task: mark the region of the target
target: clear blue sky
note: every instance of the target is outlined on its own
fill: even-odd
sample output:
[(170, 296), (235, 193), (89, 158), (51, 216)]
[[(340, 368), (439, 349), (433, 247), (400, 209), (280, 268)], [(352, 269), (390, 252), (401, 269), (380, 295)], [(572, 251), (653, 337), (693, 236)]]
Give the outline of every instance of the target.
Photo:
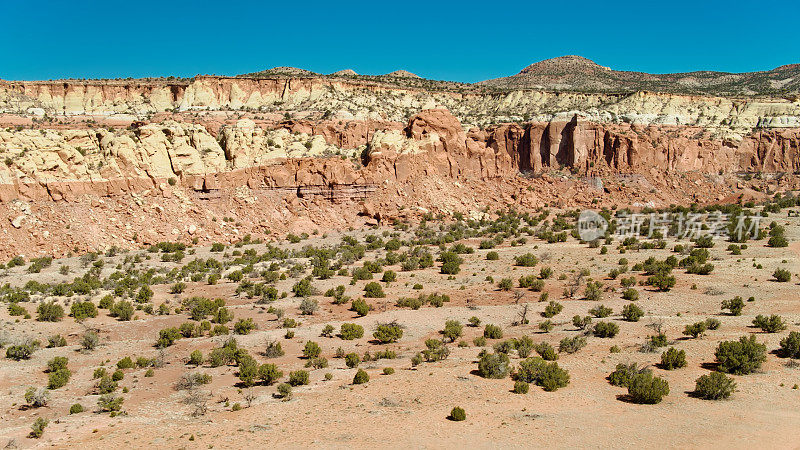
[(87, 0), (83, 2), (8, 0), (2, 3), (3, 23), (0, 32), (0, 79), (102, 78), (210, 74), (231, 75), (280, 66), (296, 66), (325, 74), (348, 67), (365, 74), (380, 74), (403, 68), (428, 78), (471, 82), (513, 74), (532, 62), (563, 55), (578, 54), (615, 69), (659, 73), (704, 70), (739, 72), (770, 69), (785, 64), (800, 62), (800, 40), (796, 30), (800, 7), (795, 0), (775, 3), (691, 0), (606, 2), (602, 1), (447, 2), (423, 1), (294, 1), (274, 3), (251, 0), (204, 1), (141, 0), (124, 2)]

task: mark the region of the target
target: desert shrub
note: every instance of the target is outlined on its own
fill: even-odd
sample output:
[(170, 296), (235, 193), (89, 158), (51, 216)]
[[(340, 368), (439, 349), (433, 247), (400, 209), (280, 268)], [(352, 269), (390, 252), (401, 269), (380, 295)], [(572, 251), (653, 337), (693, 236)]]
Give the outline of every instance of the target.
[(781, 317), (777, 315), (772, 315), (768, 317), (763, 315), (758, 314), (753, 321), (753, 326), (759, 328), (763, 331), (769, 333), (774, 333), (785, 330), (787, 326), (783, 321)]
[(109, 315), (116, 318), (121, 321), (128, 321), (132, 319), (134, 315), (135, 311), (133, 306), (129, 301), (120, 300), (112, 305), (109, 309)]
[(666, 273), (662, 272), (651, 276), (647, 280), (647, 284), (656, 288), (661, 291), (667, 291), (671, 289), (675, 285), (676, 281), (675, 277)]
[(800, 332), (792, 331), (789, 335), (780, 341), (780, 349), (783, 356), (793, 358), (800, 358)]
[(723, 372), (739, 375), (749, 374), (758, 369), (766, 359), (766, 346), (757, 342), (755, 336), (751, 335), (749, 337), (743, 336), (737, 341), (724, 341), (719, 344), (716, 350), (715, 355), (716, 359), (719, 364), (719, 370)]
[(124, 372), (118, 369), (113, 372), (111, 377), (113, 381), (121, 381), (123, 378), (124, 380)]
[(613, 313), (613, 310), (601, 304), (589, 310), (590, 314), (597, 318), (603, 318), (607, 317)]
[(31, 431), (29, 435), (31, 438), (38, 439), (43, 435), (45, 429), (49, 423), (48, 420), (41, 417), (38, 417), (31, 426)]
[(118, 369), (129, 369), (134, 367), (134, 363), (132, 359), (128, 356), (125, 357), (118, 361), (116, 365)]
[(631, 288), (627, 288), (623, 293), (623, 299), (631, 301), (635, 301), (638, 300), (639, 296), (639, 292), (635, 289)]
[(706, 326), (708, 330), (717, 330), (721, 325), (721, 323), (719, 319), (713, 318), (707, 318), (705, 322)]
[(60, 321), (64, 315), (64, 310), (62, 306), (53, 302), (41, 302), (37, 308), (37, 321), (54, 322)]
[(289, 379), (288, 383), (292, 386), (296, 386), (305, 385), (309, 384), (309, 373), (304, 370), (296, 370), (298, 371), (293, 371), (289, 373)]
[(553, 322), (550, 319), (543, 321), (538, 324), (538, 329), (545, 333), (548, 333), (553, 330), (555, 326)]
[(745, 305), (744, 302), (740, 296), (737, 296), (732, 299), (723, 301), (720, 306), (723, 310), (727, 309), (732, 316), (740, 316)]
[(565, 370), (560, 368), (556, 362), (547, 363), (541, 358), (535, 357), (533, 358), (527, 358), (521, 361), (517, 370), (513, 376), (516, 381), (522, 381), (528, 383), (534, 383), (541, 387), (546, 391), (554, 391), (561, 387), (565, 387), (569, 382), (569, 373)]
[(605, 338), (613, 338), (618, 333), (619, 329), (618, 325), (612, 322), (601, 322), (596, 323), (593, 329), (593, 334), (598, 337)]
[(705, 321), (701, 321), (703, 322), (698, 322), (690, 325), (686, 325), (683, 334), (691, 337), (696, 338), (704, 333), (707, 329), (707, 325)]
[(97, 317), (98, 311), (95, 305), (91, 301), (87, 301), (81, 302), (79, 301), (72, 304), (70, 309), (71, 313), (69, 314), (78, 321), (85, 320), (83, 319)]
[(291, 385), (287, 383), (283, 383), (277, 386), (277, 392), (279, 397), (285, 400), (287, 400), (291, 399), (292, 395), (292, 385)]
[(349, 353), (344, 356), (346, 366), (349, 368), (354, 368), (358, 366), (361, 361), (359, 355), (355, 353)]
[(441, 252), (439, 259), (442, 263), (440, 272), (443, 274), (452, 275), (459, 273), (460, 269), (460, 265), (463, 261), (463, 259), (459, 257), (457, 253), (449, 251)]
[(452, 342), (462, 336), (463, 332), (463, 325), (459, 321), (455, 320), (447, 320), (445, 324), (444, 330), (441, 332), (444, 338)]
[(320, 346), (316, 343), (312, 341), (307, 341), (304, 347), (303, 352), (303, 356), (307, 358), (314, 358), (319, 356), (321, 352)]
[(554, 301), (550, 301), (541, 315), (546, 318), (551, 318), (560, 313), (563, 309), (563, 305)]
[(486, 338), (483, 336), (478, 336), (473, 339), (473, 344), (477, 347), (482, 347), (486, 345)]
[(239, 319), (234, 325), (233, 329), (235, 334), (241, 335), (245, 335), (249, 334), (253, 330), (257, 328), (257, 327), (252, 318), (245, 319)]
[(509, 372), (509, 359), (507, 355), (503, 353), (497, 353), (491, 354), (487, 352), (481, 355), (478, 364), (478, 372), (481, 377), (493, 379), (501, 379), (506, 377)]
[(581, 317), (580, 315), (574, 315), (572, 321), (573, 325), (580, 330), (586, 329), (592, 322), (591, 316), (585, 316)]
[(11, 359), (18, 361), (25, 359), (30, 359), (30, 358), (36, 349), (36, 345), (31, 342), (29, 343), (16, 345), (12, 345), (6, 348), (6, 358)]
[[(548, 342), (542, 342), (534, 346), (536, 351), (544, 360), (550, 361), (554, 361), (558, 359), (558, 355), (553, 347)], [(528, 356), (520, 354), (520, 357), (525, 358)]]
[(570, 338), (568, 337), (562, 339), (559, 344), (559, 352), (570, 354), (575, 353), (581, 349), (586, 346), (586, 338), (582, 336), (574, 336)]
[(376, 282), (370, 282), (365, 285), (364, 290), (364, 296), (367, 298), (384, 298), (385, 294), (380, 284)]
[(389, 323), (379, 324), (372, 336), (383, 344), (395, 342), (403, 337), (403, 329), (397, 322), (391, 322)]
[(395, 369), (391, 367), (385, 367), (382, 372), (385, 375), (391, 375), (395, 373)]
[(673, 347), (671, 347), (661, 355), (661, 365), (664, 369), (669, 370), (673, 370), (679, 368), (685, 367), (687, 364), (684, 350), (678, 350)]
[(272, 385), (283, 376), (283, 372), (279, 370), (275, 364), (261, 364), (258, 369), (257, 376), (264, 384), (268, 385)]
[(29, 317), (29, 313), (25, 308), (17, 303), (9, 303), (8, 307), (8, 311), (10, 316), (18, 316)]
[(304, 298), (301, 302), (299, 308), (302, 315), (312, 315), (318, 310), (319, 306), (317, 300), (309, 298)]
[(364, 330), (362, 326), (357, 324), (349, 323), (342, 323), (340, 330), (340, 335), (342, 339), (347, 340), (351, 340), (358, 339), (362, 338), (364, 334)]
[(100, 394), (106, 394), (114, 391), (118, 387), (117, 382), (112, 377), (107, 375), (103, 375), (99, 380), (96, 385), (97, 392)]
[(499, 260), (499, 256), (498, 252), (494, 251), (491, 251), (487, 253), (486, 258), (487, 260), (494, 261)]
[(523, 382), (525, 381), (518, 381), (520, 380), (516, 381), (515, 380), (513, 392), (519, 394), (527, 394), (529, 391), (529, 383)]
[(190, 355), (188, 360), (188, 364), (196, 366), (199, 366), (203, 364), (204, 360), (203, 353), (199, 350), (194, 350)]
[(426, 347), (421, 353), (426, 362), (433, 362), (442, 360), (446, 359), (449, 355), (449, 348), (441, 340), (433, 339), (429, 339), (425, 341)]
[(81, 404), (77, 403), (72, 405), (71, 406), (69, 410), (69, 414), (76, 414), (80, 413), (84, 411), (84, 407)]
[(782, 235), (775, 235), (770, 237), (767, 244), (769, 247), (773, 247), (777, 248), (782, 247), (786, 247), (788, 246), (788, 242), (786, 238)]
[(36, 408), (46, 406), (49, 401), (49, 389), (42, 387), (39, 388), (31, 387), (25, 391), (24, 398), (26, 403), (29, 407)]
[(610, 383), (615, 386), (627, 387), (634, 375), (647, 371), (649, 372), (649, 369), (643, 368), (639, 368), (636, 363), (624, 364), (619, 362), (613, 372), (608, 377)]
[(484, 329), (483, 336), (488, 339), (500, 339), (503, 337), (503, 333), (502, 329), (498, 326), (493, 324), (487, 324)]
[(630, 379), (628, 383), (628, 394), (633, 402), (643, 404), (656, 404), (660, 402), (664, 396), (669, 394), (669, 385), (667, 381), (659, 377), (654, 377), (651, 371), (645, 371), (634, 374)]
[(66, 339), (63, 336), (59, 335), (53, 335), (48, 338), (48, 343), (47, 347), (52, 348), (63, 347), (67, 345)]
[(354, 377), (353, 382), (354, 385), (359, 384), (364, 384), (368, 382), (369, 380), (369, 376), (367, 372), (362, 369), (358, 369)]
[(509, 291), (513, 286), (513, 280), (510, 278), (502, 278), (498, 284), (498, 289), (502, 290), (503, 291)]
[(524, 358), (528, 357), (535, 347), (533, 339), (526, 335), (516, 340), (515, 346), (519, 357)]
[(694, 395), (700, 398), (710, 400), (716, 400), (729, 398), (732, 393), (736, 391), (736, 384), (733, 379), (719, 372), (713, 372), (703, 375), (696, 380), (696, 385)]
[(776, 269), (773, 273), (773, 277), (779, 282), (786, 282), (790, 281), (791, 277), (791, 273), (787, 270), (778, 268), (780, 269)]
[(622, 314), (624, 320), (632, 322), (637, 322), (645, 313), (637, 305), (633, 303), (629, 303), (623, 307)]
[(528, 267), (535, 267), (538, 263), (538, 258), (531, 253), (526, 253), (526, 254), (514, 257), (516, 267), (517, 266)]
[(386, 270), (383, 275), (381, 281), (388, 283), (396, 281), (397, 277), (396, 273), (392, 270)]
[(181, 333), (177, 328), (171, 327), (159, 331), (159, 337), (157, 341), (155, 346), (158, 348), (165, 348), (170, 346), (174, 344), (174, 342), (181, 338)]
[(298, 297), (307, 297), (315, 294), (315, 290), (311, 283), (311, 278), (307, 277), (294, 284), (292, 288), (292, 292)]
[(448, 417), (449, 420), (454, 421), (463, 421), (466, 419), (466, 415), (464, 409), (459, 407), (454, 407), (451, 411), (450, 415)]
[(355, 312), (361, 317), (366, 316), (368, 313), (370, 308), (366, 301), (362, 299), (357, 299), (352, 301), (350, 309)]
[(98, 402), (98, 407), (101, 412), (115, 412), (120, 410), (124, 399), (120, 396), (116, 396), (113, 394), (106, 394), (99, 397)]
[(285, 354), (283, 350), (280, 342), (276, 341), (268, 341), (263, 355), (267, 358), (276, 358), (284, 355)]

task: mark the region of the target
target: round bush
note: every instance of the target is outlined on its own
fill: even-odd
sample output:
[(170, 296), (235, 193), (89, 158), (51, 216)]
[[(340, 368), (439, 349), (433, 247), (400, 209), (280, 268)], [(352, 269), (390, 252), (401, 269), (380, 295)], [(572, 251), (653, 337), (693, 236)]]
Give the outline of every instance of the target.
[(452, 421), (463, 421), (466, 419), (466, 415), (464, 409), (459, 407), (454, 407), (451, 411), (450, 416), (447, 418)]
[(660, 402), (664, 396), (669, 394), (669, 386), (667, 381), (658, 377), (654, 377), (652, 373), (648, 371), (635, 374), (630, 380), (628, 384), (628, 392), (630, 397), (633, 402), (643, 404), (656, 404)]
[(696, 386), (694, 394), (700, 398), (710, 400), (727, 399), (736, 389), (736, 384), (733, 379), (719, 372), (714, 372), (700, 377), (696, 380)]

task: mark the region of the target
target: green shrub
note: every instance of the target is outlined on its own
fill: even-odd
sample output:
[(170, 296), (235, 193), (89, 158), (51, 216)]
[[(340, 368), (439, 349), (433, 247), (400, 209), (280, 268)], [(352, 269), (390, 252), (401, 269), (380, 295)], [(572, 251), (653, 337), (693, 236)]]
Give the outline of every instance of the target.
[(249, 334), (253, 330), (257, 328), (257, 327), (252, 318), (245, 319), (240, 319), (235, 323), (233, 328), (235, 334), (241, 335), (245, 335)]
[(579, 330), (583, 330), (587, 328), (592, 322), (591, 316), (585, 316), (581, 317), (580, 315), (574, 315), (572, 321), (573, 325)]
[(292, 386), (296, 386), (305, 385), (309, 384), (309, 373), (304, 370), (296, 370), (298, 371), (293, 371), (289, 373), (289, 384)]
[(491, 354), (487, 352), (481, 355), (478, 364), (478, 372), (481, 377), (493, 379), (501, 379), (506, 377), (509, 372), (509, 359), (507, 355), (503, 353), (497, 353)]
[(781, 317), (777, 315), (772, 315), (768, 317), (763, 315), (758, 314), (753, 321), (753, 326), (760, 328), (763, 331), (769, 333), (774, 333), (785, 330), (787, 326), (783, 321)]
[(707, 324), (704, 320), (703, 322), (698, 322), (690, 325), (686, 325), (683, 334), (691, 337), (696, 338), (701, 335), (707, 330)]
[(384, 375), (390, 375), (394, 374), (395, 370), (395, 369), (391, 367), (387, 367), (382, 370)]
[(590, 314), (597, 318), (604, 318), (610, 316), (613, 312), (613, 310), (601, 304), (589, 310)]
[(128, 356), (127, 356), (118, 361), (116, 365), (118, 369), (129, 369), (134, 367), (134, 363), (132, 359)]
[(696, 380), (696, 385), (694, 395), (700, 398), (710, 400), (716, 400), (729, 398), (732, 393), (736, 391), (736, 384), (733, 379), (719, 372), (713, 372), (703, 375)]
[(386, 270), (384, 273), (381, 281), (388, 283), (396, 281), (397, 277), (396, 272), (395, 272), (391, 270)]
[(631, 399), (634, 403), (647, 404), (656, 404), (660, 402), (664, 396), (669, 394), (669, 385), (667, 381), (659, 377), (654, 377), (651, 371), (647, 371), (637, 373), (631, 377), (628, 383), (628, 393)]
[(31, 433), (28, 435), (32, 438), (39, 439), (43, 435), (44, 431), (47, 426), (49, 422), (48, 420), (41, 417), (38, 417), (31, 426)]
[(570, 338), (568, 337), (562, 339), (559, 344), (559, 352), (570, 354), (575, 353), (581, 349), (586, 346), (586, 338), (582, 336), (574, 336)]
[(661, 365), (664, 369), (669, 370), (685, 367), (687, 364), (684, 350), (678, 350), (671, 346), (668, 350), (662, 353), (661, 360)]
[(62, 306), (53, 302), (41, 302), (37, 308), (37, 321), (55, 322), (59, 321), (63, 318), (64, 314), (64, 310)]
[(358, 369), (357, 373), (355, 375), (353, 380), (353, 384), (364, 384), (368, 382), (369, 380), (369, 376), (367, 372), (362, 369)]
[(629, 288), (624, 291), (623, 292), (623, 299), (631, 301), (635, 301), (638, 300), (639, 296), (639, 292), (635, 289), (631, 288)]
[(459, 407), (454, 407), (451, 411), (450, 415), (448, 417), (449, 420), (454, 421), (463, 421), (466, 419), (466, 415), (464, 409)]
[(758, 343), (755, 336), (751, 335), (749, 336), (743, 336), (737, 341), (724, 341), (719, 344), (716, 350), (715, 355), (716, 359), (719, 364), (719, 370), (723, 372), (739, 375), (749, 374), (760, 368), (762, 363), (766, 360), (766, 345)]
[(101, 412), (115, 412), (120, 410), (124, 399), (113, 394), (106, 394), (99, 397), (98, 402), (98, 406)]
[(203, 364), (204, 360), (203, 353), (199, 350), (194, 350), (190, 355), (188, 360), (188, 364), (190, 365), (199, 366)]
[(535, 357), (531, 358), (527, 358), (521, 361), (517, 370), (513, 376), (516, 381), (522, 381), (528, 383), (534, 383), (542, 387), (546, 391), (554, 391), (561, 387), (565, 387), (569, 382), (569, 373), (565, 370), (560, 368), (556, 362), (549, 363), (545, 362), (542, 358)]
[(66, 339), (63, 336), (59, 335), (53, 335), (48, 338), (48, 343), (47, 347), (52, 348), (63, 347), (67, 345)]
[(780, 341), (780, 348), (781, 354), (785, 357), (796, 358), (800, 358), (800, 332), (791, 331), (788, 336)]
[(342, 323), (340, 330), (340, 335), (342, 339), (347, 340), (353, 340), (362, 338), (364, 334), (364, 330), (363, 326), (357, 324), (351, 323)]
[(134, 315), (135, 311), (133, 305), (129, 302), (121, 300), (112, 305), (109, 309), (109, 315), (116, 318), (121, 321), (128, 321), (132, 319)]
[(538, 258), (531, 253), (526, 253), (526, 254), (514, 257), (516, 267), (517, 266), (528, 267), (535, 267), (538, 263)]
[(486, 259), (492, 261), (499, 260), (499, 256), (498, 252), (494, 251), (487, 252)]
[(598, 337), (605, 338), (613, 338), (618, 333), (619, 329), (618, 324), (611, 322), (601, 322), (596, 323), (593, 329), (593, 334)]
[(46, 388), (40, 387), (42, 388), (29, 387), (24, 394), (24, 398), (28, 406), (34, 408), (42, 407), (46, 406), (49, 400), (49, 390)]
[(303, 350), (303, 356), (307, 358), (315, 358), (319, 356), (321, 352), (320, 346), (316, 343), (312, 341), (307, 341)]
[[(545, 360), (550, 361), (554, 361), (558, 359), (558, 355), (553, 347), (549, 343), (545, 342), (541, 342), (535, 346), (536, 352)], [(528, 354), (520, 354), (519, 356), (523, 358), (527, 358)]]
[(174, 344), (174, 342), (181, 338), (181, 333), (177, 328), (171, 327), (159, 331), (159, 337), (156, 343), (156, 348), (163, 348), (168, 347)]
[(730, 300), (726, 300), (721, 303), (721, 308), (729, 310), (729, 314), (733, 316), (737, 316), (741, 315), (741, 313), (745, 305), (744, 302), (740, 296), (737, 296)]
[(493, 324), (487, 324), (484, 329), (483, 336), (488, 339), (500, 339), (503, 337), (503, 333), (502, 329), (498, 326)]
[(65, 367), (54, 371), (50, 371), (48, 378), (48, 389), (57, 389), (66, 385), (69, 380), (71, 376), (71, 371)]
[(455, 320), (447, 320), (444, 329), (441, 333), (445, 339), (449, 340), (449, 342), (453, 342), (457, 339), (462, 336), (463, 332), (463, 325), (459, 321)]
[(633, 303), (629, 303), (623, 307), (622, 314), (624, 320), (631, 322), (638, 322), (645, 313), (637, 305)]
[(651, 370), (644, 368), (639, 368), (636, 363), (624, 364), (619, 362), (613, 372), (609, 375), (608, 379), (611, 384), (615, 386), (626, 387), (628, 386), (630, 381), (634, 375), (644, 372), (648, 372)]
[(563, 309), (563, 305), (554, 301), (550, 301), (541, 315), (546, 318), (551, 318), (560, 313)]
[(347, 367), (350, 368), (354, 368), (358, 366), (360, 362), (360, 358), (358, 354), (354, 353), (349, 353), (345, 355), (345, 362)]
[(379, 324), (372, 336), (383, 344), (392, 343), (402, 338), (403, 334), (403, 329), (399, 324), (395, 322), (390, 322), (392, 323)]
[(352, 301), (350, 309), (358, 314), (358, 316), (362, 317), (367, 315), (370, 309), (368, 305), (365, 300), (361, 299), (357, 299)]
[(527, 383), (523, 381), (515, 381), (513, 392), (519, 394), (527, 394), (529, 391), (529, 383)]
[(72, 405), (71, 406), (69, 410), (69, 414), (76, 414), (81, 413), (84, 411), (84, 407), (80, 404), (77, 403)]
[(279, 370), (275, 364), (261, 364), (258, 369), (257, 376), (264, 384), (269, 385), (273, 384), (283, 376), (283, 372)]
[(32, 355), (36, 349), (36, 345), (33, 343), (27, 343), (25, 344), (15, 345), (9, 346), (6, 350), (6, 358), (11, 359), (18, 361), (25, 359), (29, 359)]
[(22, 317), (29, 316), (29, 315), (28, 311), (22, 306), (21, 306), (17, 303), (10, 303), (8, 306), (8, 311), (10, 316), (24, 316)]
[(773, 277), (779, 282), (786, 282), (790, 281), (791, 277), (791, 273), (787, 270), (778, 268), (780, 269), (776, 269), (773, 273)]
[(291, 385), (287, 383), (283, 383), (277, 386), (277, 390), (278, 396), (283, 399), (284, 399), (284, 401), (291, 399), (292, 395), (292, 385)]

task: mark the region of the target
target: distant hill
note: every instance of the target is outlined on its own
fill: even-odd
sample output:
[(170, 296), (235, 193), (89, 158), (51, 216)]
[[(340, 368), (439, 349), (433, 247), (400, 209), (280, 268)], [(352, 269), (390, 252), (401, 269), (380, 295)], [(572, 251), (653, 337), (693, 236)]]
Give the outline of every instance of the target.
[(563, 91), (596, 92), (623, 92), (644, 91), (731, 96), (752, 96), (759, 95), (796, 96), (800, 90), (800, 64), (785, 65), (769, 71), (742, 73), (731, 73), (707, 71), (667, 74), (651, 74), (640, 72), (617, 71), (610, 68), (601, 66), (590, 60), (579, 56), (564, 56), (538, 62), (525, 68), (516, 75), (484, 81), (476, 84), (483, 86), (505, 89), (531, 89)]
[(237, 75), (237, 77), (258, 78), (267, 78), (290, 77), (312, 77), (319, 76), (319, 74), (303, 69), (292, 67), (276, 67), (262, 71)]

